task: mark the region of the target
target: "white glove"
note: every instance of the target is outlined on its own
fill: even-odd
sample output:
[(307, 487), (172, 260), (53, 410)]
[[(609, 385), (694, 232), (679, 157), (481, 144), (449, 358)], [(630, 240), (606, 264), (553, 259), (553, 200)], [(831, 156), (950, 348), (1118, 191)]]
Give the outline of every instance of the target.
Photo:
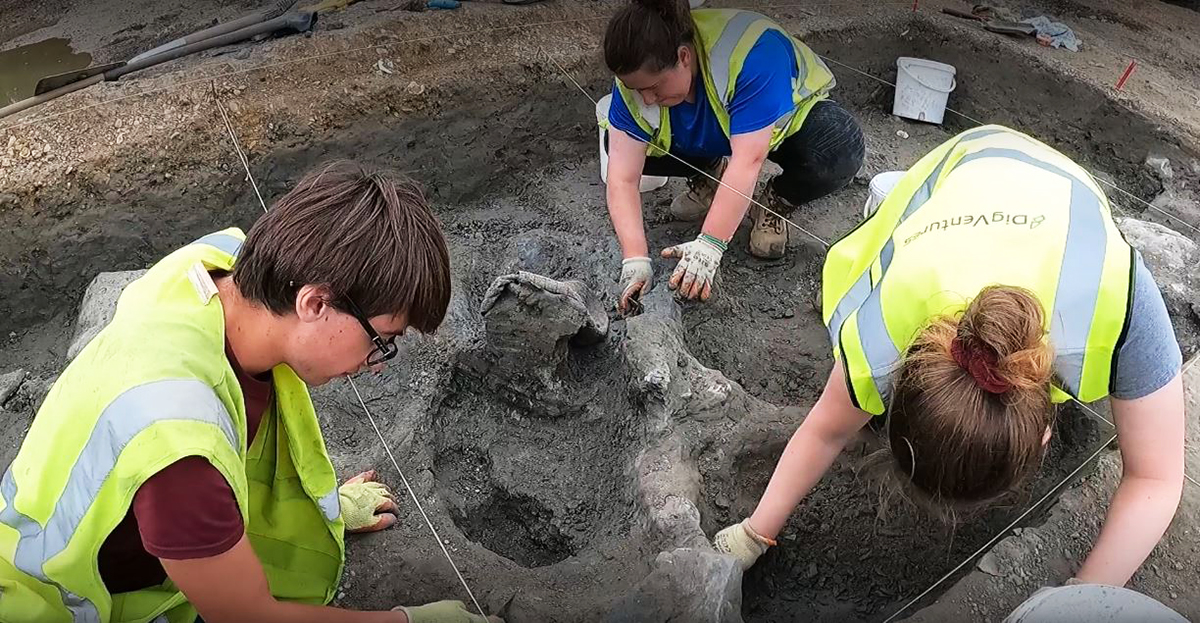
[(747, 519), (740, 523), (729, 526), (717, 533), (714, 538), (714, 547), (717, 551), (731, 555), (737, 559), (743, 571), (749, 569), (766, 550), (770, 546), (776, 543), (772, 540), (757, 534), (749, 525)]
[(500, 617), (494, 616), (483, 617), (470, 611), (463, 602), (455, 600), (445, 600), (420, 606), (410, 607), (397, 607), (392, 610), (402, 610), (410, 623), (504, 623)]
[(680, 260), (669, 280), (669, 287), (688, 299), (708, 300), (723, 253), (727, 248), (727, 244), (713, 236), (701, 233), (696, 240), (664, 249), (661, 255), (666, 258), (676, 258)]
[(625, 315), (630, 309), (631, 303), (637, 308), (637, 300), (650, 289), (653, 279), (653, 270), (650, 258), (642, 256), (623, 259), (620, 280), (622, 291), (618, 304), (618, 310)]

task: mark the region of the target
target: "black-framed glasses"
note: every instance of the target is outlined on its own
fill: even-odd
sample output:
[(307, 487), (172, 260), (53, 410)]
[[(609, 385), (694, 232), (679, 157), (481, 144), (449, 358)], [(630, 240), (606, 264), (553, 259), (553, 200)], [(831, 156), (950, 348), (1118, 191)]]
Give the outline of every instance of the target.
[(366, 316), (352, 299), (345, 297), (351, 314), (355, 317), (368, 335), (375, 348), (367, 359), (368, 366), (374, 366), (393, 359), (398, 352), (394, 337), (385, 341), (369, 322)]

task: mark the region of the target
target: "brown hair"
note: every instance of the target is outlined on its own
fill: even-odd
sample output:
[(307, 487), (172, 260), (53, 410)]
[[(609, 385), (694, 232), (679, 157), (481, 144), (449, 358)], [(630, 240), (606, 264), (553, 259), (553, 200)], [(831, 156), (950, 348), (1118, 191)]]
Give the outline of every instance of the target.
[(614, 14), (608, 23), (604, 38), (604, 55), (607, 66), (616, 75), (628, 74), (644, 68), (654, 73), (677, 65), (679, 47), (693, 44), (695, 35), (695, 25), (692, 18), (688, 0), (631, 0)]
[(1020, 487), (1034, 472), (1042, 460), (1044, 432), (1053, 419), (1049, 390), (1053, 353), (1044, 337), (1042, 306), (1031, 292), (1017, 287), (991, 286), (984, 288), (958, 317), (936, 317), (909, 349), (893, 387), (887, 432), (895, 474), (940, 510), (970, 511)]
[(451, 291), (449, 256), (440, 226), (415, 181), (367, 171), (352, 162), (333, 162), (310, 172), (250, 228), (232, 273), (241, 295), (279, 315), (293, 313), (296, 293), (305, 284), (322, 285), (332, 293), (331, 304), (345, 312), (349, 297), (369, 317), (407, 312), (409, 325), (426, 334), (436, 329), (444, 317)]

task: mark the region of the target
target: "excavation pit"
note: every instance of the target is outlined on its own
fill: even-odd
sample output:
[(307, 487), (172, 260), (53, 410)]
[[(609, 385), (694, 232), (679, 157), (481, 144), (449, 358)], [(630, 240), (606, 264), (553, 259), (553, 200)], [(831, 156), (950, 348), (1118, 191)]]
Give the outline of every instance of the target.
[[(218, 84), (221, 98), (239, 103), (231, 115), (266, 201), (279, 198), (304, 172), (329, 159), (346, 158), (412, 175), (425, 185), (447, 233), (454, 262), (456, 293), (448, 323), (436, 337), (410, 340), (384, 376), (361, 381), (365, 400), (444, 542), (485, 607), (493, 612), (509, 602), (509, 623), (599, 621), (650, 572), (658, 552), (701, 541), (751, 512), (787, 439), (823, 387), (831, 362), (829, 340), (813, 302), (820, 280), (822, 245), (799, 232), (786, 259), (762, 263), (746, 254), (747, 227), (738, 232), (722, 266), (718, 297), (706, 305), (683, 304), (678, 312), (681, 350), (639, 369), (626, 358), (635, 324), (611, 313), (620, 258), (599, 185), (592, 106), (543, 55), (552, 54), (593, 96), (605, 92), (610, 82), (595, 54), (572, 51), (581, 41), (595, 50), (602, 20), (522, 34), (494, 33), (463, 40), (455, 53), (442, 43), (416, 44), (395, 62), (404, 79), (362, 72), (367, 61), (328, 60), (316, 105), (302, 104), (288, 73), (264, 71), (247, 85), (279, 93), (255, 98)], [(31, 372), (5, 428), (6, 454), (22, 435), (41, 385), (62, 367), (75, 309), (88, 282), (97, 272), (143, 267), (180, 245), (227, 225), (249, 226), (261, 211), (212, 105), (208, 83), (77, 122), (118, 134), (117, 121), (144, 129), (118, 144), (47, 165), (47, 178), (5, 185), (0, 197), (9, 226), (0, 235), (0, 335), (14, 334), (0, 357), (0, 373), (21, 366)], [(781, 541), (745, 578), (741, 613), (745, 621), (883, 620), (972, 553), (1108, 439), (1107, 426), (1075, 409), (1064, 410), (1047, 464), (1027, 496), (950, 531), (929, 520), (898, 511), (880, 519), (878, 497), (853, 470), (861, 453), (847, 453), (795, 514)], [(1185, 162), (1196, 153), (1171, 130), (1050, 62), (1052, 51), (1007, 44), (951, 20), (889, 11), (848, 27), (843, 19), (802, 36), (818, 53), (893, 82), (896, 56), (918, 56), (956, 65), (960, 80), (949, 106), (983, 122), (1011, 124), (1057, 147), (1105, 179), (1147, 200), (1163, 191), (1163, 183), (1142, 164), (1149, 152)], [(598, 344), (565, 343), (565, 359), (513, 393), (477, 365), (488, 340), (480, 305), (495, 277), (522, 270), (559, 280), (577, 279), (607, 305), (608, 331)], [(856, 115), (866, 132), (869, 155), (863, 171), (849, 188), (798, 210), (793, 219), (824, 241), (833, 241), (856, 223), (871, 174), (905, 167), (972, 122), (951, 114), (942, 128), (891, 117), (891, 88), (833, 63), (839, 84), (834, 97)], [(390, 532), (349, 541), (349, 571), (339, 604), (361, 609), (466, 597), (407, 495), (400, 491), (401, 524)], [(348, 388), (339, 383), (314, 391), (332, 456), (343, 476), (375, 466), (386, 483), (400, 489), (399, 480)], [(694, 238), (697, 226), (671, 222), (665, 207), (684, 184), (674, 179), (666, 188), (643, 195), (651, 250)], [(1116, 192), (1117, 213), (1175, 225)], [(131, 123), (157, 106), (181, 117), (167, 128)], [(699, 511), (696, 530), (666, 524), (664, 507), (687, 519), (690, 505)], [(809, 28), (807, 17), (784, 11), (776, 16), (796, 32)], [(187, 143), (183, 150), (167, 138), (178, 131)], [(655, 259), (660, 278), (672, 264)], [(1036, 527), (1040, 513), (1021, 523)]]
[[(464, 451), (460, 463), (449, 462), (439, 465), (439, 480), (445, 483), (443, 487), (451, 501), (450, 513), (453, 520), (468, 538), (524, 567), (532, 568), (550, 565), (565, 560), (580, 549), (561, 531), (558, 515), (538, 499), (524, 494), (514, 494), (494, 484), (491, 462), (478, 456), (472, 456)], [(461, 499), (461, 503), (457, 505), (451, 496)]]
[[(615, 538), (627, 531), (633, 508), (633, 485), (626, 467), (636, 446), (634, 414), (617, 378), (612, 402), (595, 395), (570, 415), (552, 418), (500, 399), (472, 376), (458, 372), (452, 383), (452, 390), (433, 419), (435, 430), (435, 471), (441, 497), (445, 500), (453, 520), (468, 538), (523, 567), (534, 568), (561, 562), (598, 540)], [(597, 378), (597, 387), (614, 388), (612, 381)]]

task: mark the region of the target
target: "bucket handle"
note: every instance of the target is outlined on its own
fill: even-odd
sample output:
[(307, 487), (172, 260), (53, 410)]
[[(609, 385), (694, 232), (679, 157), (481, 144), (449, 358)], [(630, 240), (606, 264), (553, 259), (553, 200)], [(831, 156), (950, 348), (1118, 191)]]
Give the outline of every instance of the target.
[(919, 84), (927, 89), (937, 92), (944, 93), (952, 93), (956, 88), (956, 77), (952, 75), (952, 83), (949, 89), (941, 89), (930, 85), (921, 80), (921, 78), (909, 70), (906, 64), (900, 64), (899, 67), (905, 73)]

